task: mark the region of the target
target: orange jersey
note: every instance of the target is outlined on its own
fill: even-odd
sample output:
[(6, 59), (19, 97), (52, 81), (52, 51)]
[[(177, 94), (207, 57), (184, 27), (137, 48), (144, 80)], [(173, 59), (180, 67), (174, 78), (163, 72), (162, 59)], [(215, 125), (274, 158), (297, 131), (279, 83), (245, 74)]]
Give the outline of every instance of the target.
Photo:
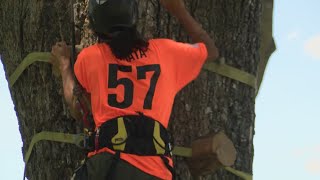
[[(108, 120), (116, 117), (128, 115), (135, 115), (139, 112), (160, 122), (163, 126), (167, 128), (175, 96), (182, 88), (197, 77), (207, 57), (207, 51), (204, 43), (192, 44), (181, 43), (166, 39), (154, 39), (149, 41), (149, 46), (147, 51), (139, 51), (135, 52), (129, 57), (125, 59), (117, 59), (112, 53), (108, 45), (103, 43), (93, 45), (87, 48), (83, 49), (79, 55), (74, 68), (75, 74), (80, 83), (91, 96), (92, 110), (96, 126), (99, 127)], [(162, 179), (171, 179), (171, 175), (160, 158), (149, 156), (143, 157), (121, 153), (121, 158), (136, 166), (143, 171), (153, 175)]]

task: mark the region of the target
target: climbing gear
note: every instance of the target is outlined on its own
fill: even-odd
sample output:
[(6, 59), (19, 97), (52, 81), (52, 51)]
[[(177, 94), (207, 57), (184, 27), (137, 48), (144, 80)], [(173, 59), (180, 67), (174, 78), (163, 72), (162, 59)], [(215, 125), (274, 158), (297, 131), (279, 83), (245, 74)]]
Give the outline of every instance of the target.
[(64, 143), (68, 143), (73, 144), (81, 148), (83, 148), (82, 141), (83, 143), (83, 138), (84, 138), (82, 134), (69, 134), (65, 133), (51, 132), (43, 131), (33, 136), (33, 137), (26, 153), (24, 157), (24, 161), (26, 165), (27, 164), (30, 158), (34, 145), (39, 142), (44, 140), (48, 141), (52, 141)]
[(114, 118), (105, 122), (100, 128), (98, 128), (95, 134), (95, 151), (106, 147), (116, 152), (111, 168), (116, 165), (120, 158), (120, 153), (133, 154), (143, 156), (160, 156), (165, 165), (172, 174), (174, 176), (175, 173), (173, 168), (171, 167), (167, 158), (172, 156), (171, 149), (170, 140), (170, 136), (166, 128), (162, 126), (159, 122), (149, 117), (145, 116), (141, 113), (138, 115), (131, 115)]
[(84, 141), (84, 150), (85, 148), (88, 152), (94, 150), (94, 137), (95, 125), (91, 109), (90, 110), (91, 106), (90, 103), (84, 92), (84, 89), (80, 86), (78, 82), (76, 82), (75, 85), (73, 92), (76, 97), (77, 97), (76, 102), (76, 106), (78, 110), (79, 110), (82, 116)]
[(87, 168), (85, 164), (75, 170), (73, 175), (71, 179), (72, 180), (88, 180)]
[[(208, 71), (213, 72), (222, 76), (227, 77), (236, 81), (238, 81), (247, 85), (255, 89), (256, 89), (256, 77), (253, 75), (239, 69), (233, 67), (222, 62), (223, 63), (206, 63), (203, 67), (203, 69)], [(47, 52), (32, 52), (26, 56), (18, 66), (14, 72), (9, 78), (9, 83), (10, 87), (12, 87), (25, 69), (31, 65), (36, 62), (45, 62), (49, 63), (52, 56), (51, 53)]]
[(224, 169), (233, 174), (243, 179), (244, 180), (252, 180), (253, 178), (254, 177), (250, 174), (240, 171), (234, 169), (230, 167), (224, 167)]
[[(64, 143), (68, 143), (73, 144), (79, 147), (83, 148), (83, 146), (81, 143), (85, 135), (81, 134), (68, 134), (52, 132), (42, 132), (33, 136), (32, 140), (25, 155), (24, 162), (25, 160), (25, 166), (27, 165), (34, 146), (37, 143), (43, 140), (59, 142)], [(184, 147), (174, 146), (172, 152), (173, 155), (177, 155), (183, 157), (192, 158), (193, 153), (195, 155), (192, 148)], [(238, 171), (230, 167), (228, 167), (222, 166), (224, 169), (233, 174), (245, 180), (252, 180), (252, 175), (249, 174), (244, 172)], [(202, 162), (203, 160), (200, 155), (200, 157), (198, 157)], [(194, 144), (193, 142), (193, 146), (196, 146), (197, 142), (195, 142)], [(202, 149), (202, 145), (200, 148)]]
[(95, 32), (102, 33), (102, 34), (107, 33), (114, 27), (130, 27), (135, 24), (137, 13), (137, 4), (135, 0), (89, 0), (89, 6), (88, 11), (90, 24), (92, 28)]
[(23, 72), (28, 67), (35, 62), (45, 62), (49, 63), (52, 56), (52, 54), (48, 52), (33, 52), (29, 54), (28, 54), (18, 66), (11, 76), (9, 78), (9, 84), (10, 88), (13, 87), (13, 86), (17, 80)]
[(255, 89), (257, 89), (257, 81), (255, 76), (239, 69), (233, 67), (226, 64), (225, 63), (224, 57), (223, 57), (218, 60), (220, 62), (216, 63), (208, 63), (204, 64), (203, 68), (206, 70), (210, 71), (229, 78), (243, 83)]
[(86, 159), (84, 160), (83, 160), (78, 168), (76, 168), (72, 177), (71, 180), (88, 180), (88, 174), (86, 162), (88, 160)]
[(112, 150), (126, 153), (131, 154), (142, 155), (146, 156), (159, 155), (171, 156), (170, 141), (170, 136), (166, 129), (158, 122), (153, 119), (143, 115), (130, 115), (128, 116), (118, 117), (107, 121), (98, 129), (95, 136), (96, 140), (95, 144), (98, 145), (94, 148), (97, 150), (106, 147)]

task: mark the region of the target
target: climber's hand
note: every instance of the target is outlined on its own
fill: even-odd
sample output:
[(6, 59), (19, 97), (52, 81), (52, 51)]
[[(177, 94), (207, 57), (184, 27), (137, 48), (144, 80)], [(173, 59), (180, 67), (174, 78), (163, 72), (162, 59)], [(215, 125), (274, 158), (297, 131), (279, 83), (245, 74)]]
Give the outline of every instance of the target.
[(70, 68), (70, 57), (71, 51), (69, 46), (64, 42), (57, 42), (52, 48), (51, 54), (53, 55), (58, 62), (60, 71), (62, 71), (68, 68)]
[(176, 16), (183, 10), (185, 10), (185, 6), (183, 0), (160, 0), (160, 2), (165, 9), (167, 9), (170, 14)]

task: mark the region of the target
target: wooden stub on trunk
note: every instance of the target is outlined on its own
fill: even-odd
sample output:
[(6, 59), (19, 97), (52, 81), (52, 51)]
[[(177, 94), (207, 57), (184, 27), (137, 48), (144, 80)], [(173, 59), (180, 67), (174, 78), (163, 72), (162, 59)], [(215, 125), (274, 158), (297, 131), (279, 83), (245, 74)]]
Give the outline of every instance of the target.
[(222, 131), (218, 133), (213, 135), (209, 135), (196, 140), (192, 144), (192, 158), (190, 158), (188, 162), (190, 170), (193, 176), (199, 176), (208, 174), (212, 173), (223, 166), (232, 166), (236, 159), (236, 150), (232, 142)]

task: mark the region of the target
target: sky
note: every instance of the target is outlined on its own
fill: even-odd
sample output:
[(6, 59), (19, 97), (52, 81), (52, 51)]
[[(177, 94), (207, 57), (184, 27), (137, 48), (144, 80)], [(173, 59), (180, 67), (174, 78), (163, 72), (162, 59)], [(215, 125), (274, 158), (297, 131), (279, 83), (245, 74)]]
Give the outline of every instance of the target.
[[(254, 141), (255, 154), (254, 156), (253, 171), (255, 180), (320, 180), (320, 174), (320, 94), (320, 50), (320, 0), (275, 0), (274, 11), (274, 28), (273, 32), (277, 47), (277, 49), (270, 59), (259, 94), (256, 100), (256, 123)], [(0, 164), (0, 179), (7, 180), (15, 180), (22, 179), (24, 165), (21, 152), (22, 143), (17, 121), (9, 91), (7, 82), (4, 75), (2, 64), (0, 62), (0, 110), (2, 129), (0, 132), (0, 158), (2, 161)]]
[(259, 96), (256, 100), (256, 122), (254, 142), (255, 151), (254, 162), (254, 178), (258, 180), (320, 180), (320, 174), (320, 98), (320, 25), (319, 21), (320, 13), (320, 0), (275, 0), (274, 13), (274, 36), (277, 46), (277, 50), (272, 56), (269, 62)]

